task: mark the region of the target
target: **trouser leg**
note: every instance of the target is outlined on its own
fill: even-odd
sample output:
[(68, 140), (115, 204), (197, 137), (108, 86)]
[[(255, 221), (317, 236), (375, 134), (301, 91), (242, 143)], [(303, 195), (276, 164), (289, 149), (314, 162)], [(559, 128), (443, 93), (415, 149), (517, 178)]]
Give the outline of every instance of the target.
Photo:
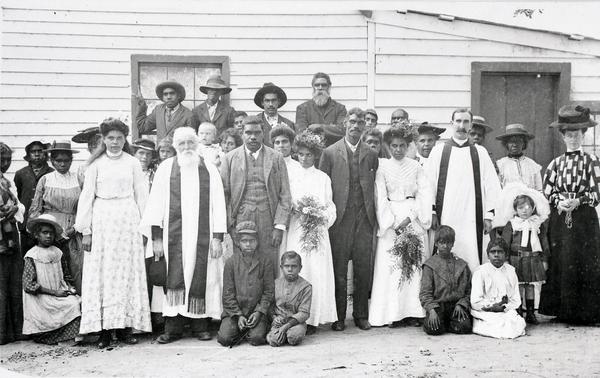
[(237, 321), (229, 317), (223, 317), (221, 321), (220, 327), (218, 333), (217, 340), (221, 345), (226, 346), (231, 346), (234, 340), (240, 333), (237, 325)]
[(353, 262), (354, 275), (353, 306), (353, 317), (356, 319), (364, 319), (368, 318), (368, 299), (371, 288), (371, 267), (373, 228), (369, 222), (365, 210), (360, 210), (355, 219), (355, 226), (353, 232), (349, 237), (352, 241), (351, 254), (351, 258)]
[(423, 328), (425, 332), (429, 335), (436, 335), (434, 336), (445, 334), (446, 330), (444, 319), (444, 313), (443, 308), (440, 307), (435, 309), (436, 312), (438, 316), (439, 324), (438, 328), (437, 329), (433, 329), (429, 324), (429, 320), (430, 316), (428, 311), (424, 322)]
[(449, 321), (448, 331), (452, 333), (459, 334), (470, 334), (472, 331), (472, 322), (471, 317), (467, 310), (464, 310), (467, 312), (467, 316), (464, 320), (459, 320), (458, 317), (453, 315), (454, 309), (457, 303), (445, 303), (445, 307), (446, 317)]
[(298, 324), (290, 328), (286, 333), (287, 342), (291, 345), (297, 345), (301, 343), (306, 334), (307, 328), (306, 322), (301, 324)]
[(195, 318), (191, 319), (191, 324), (192, 334), (197, 337), (199, 333), (208, 331), (208, 326), (210, 319), (211, 318), (200, 318), (198, 319)]
[(165, 317), (165, 333), (171, 336), (182, 336), (184, 328), (187, 318), (179, 315), (172, 317)]
[(344, 223), (349, 223), (342, 220), (339, 226), (330, 232), (330, 236), (332, 248), (332, 258), (334, 271), (335, 293), (336, 307), (338, 320), (343, 322), (346, 318), (347, 304), (347, 279), (349, 255), (347, 245), (347, 233), (344, 229)]
[(248, 340), (250, 344), (254, 346), (263, 345), (266, 343), (266, 337), (268, 329), (268, 324), (264, 316), (262, 316), (261, 319), (257, 325), (249, 331), (248, 336)]

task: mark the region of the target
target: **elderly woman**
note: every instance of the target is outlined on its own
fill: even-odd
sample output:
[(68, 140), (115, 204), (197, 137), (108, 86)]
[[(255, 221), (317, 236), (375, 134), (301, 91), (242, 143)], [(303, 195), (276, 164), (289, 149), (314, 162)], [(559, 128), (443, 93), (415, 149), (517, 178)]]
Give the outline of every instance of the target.
[(2, 203), (0, 207), (0, 304), (0, 346), (22, 338), (23, 315), (22, 306), (22, 283), (23, 259), (19, 250), (17, 226), (16, 222), (23, 222), (25, 207), (18, 201), (15, 184), (4, 176), (12, 161), (12, 149), (4, 143), (0, 142), (0, 199)]
[[(319, 157), (324, 145), (321, 138), (306, 130), (295, 139), (294, 147), (299, 163), (299, 168), (293, 174), (289, 176), (292, 201), (294, 209), (290, 222), (286, 243), (287, 249), (296, 251), (302, 257), (302, 277), (311, 283), (313, 288), (310, 313), (307, 323), (311, 334), (319, 324), (337, 321), (337, 316), (335, 301), (335, 285), (332, 256), (328, 230), (336, 220), (336, 208), (332, 198), (332, 190), (330, 178), (323, 172), (314, 167), (315, 160)], [(303, 214), (302, 210), (309, 199), (322, 208), (319, 212), (319, 223), (312, 227), (306, 223), (310, 220)], [(278, 128), (272, 130), (272, 135)]]
[(138, 342), (130, 333), (132, 327), (147, 332), (151, 331), (142, 239), (138, 227), (148, 194), (148, 187), (140, 163), (131, 155), (124, 153), (123, 149), (129, 129), (124, 123), (117, 119), (109, 118), (101, 123), (102, 144), (89, 159), (83, 188), (78, 204), (76, 222), (74, 228), (83, 235), (83, 248), (86, 253), (82, 281), (82, 315), (80, 333), (84, 334), (102, 331), (98, 347), (103, 348), (110, 344), (111, 330), (116, 329), (118, 338), (125, 343), (132, 344)]
[(540, 313), (550, 315), (556, 315), (560, 321), (576, 324), (591, 324), (600, 322), (600, 242), (600, 233), (597, 213), (594, 208), (600, 203), (600, 163), (595, 155), (583, 152), (581, 147), (586, 130), (598, 124), (590, 118), (590, 109), (577, 105), (565, 105), (558, 111), (558, 121), (552, 123), (550, 127), (557, 127), (565, 143), (567, 151), (553, 160), (546, 169), (543, 181), (543, 192), (550, 202), (551, 212), (549, 223), (550, 256), (547, 282), (541, 296)]
[(56, 235), (56, 239), (67, 258), (69, 268), (77, 293), (81, 295), (81, 284), (83, 264), (82, 236), (75, 231), (74, 226), (78, 200), (81, 193), (80, 185), (77, 173), (71, 172), (70, 168), (73, 160), (73, 154), (80, 152), (72, 149), (69, 141), (55, 141), (47, 151), (50, 153), (50, 160), (55, 171), (42, 176), (38, 182), (29, 213), (29, 219), (37, 218), (43, 214), (48, 214), (53, 216), (64, 231), (62, 235)]
[[(399, 126), (393, 126), (384, 132), (384, 141), (392, 155), (391, 159), (381, 160), (376, 175), (376, 208), (379, 227), (371, 300), (369, 311), (369, 323), (375, 326), (389, 325), (393, 327), (400, 325), (402, 320), (408, 318), (423, 318), (426, 314), (419, 301), (421, 275), (420, 266), (429, 257), (425, 245), (425, 240), (431, 221), (432, 196), (429, 191), (426, 177), (422, 167), (417, 161), (407, 157), (408, 145), (412, 142), (413, 134), (410, 128)], [(420, 247), (410, 256), (406, 255), (407, 251), (401, 251), (401, 255), (393, 255), (388, 252), (394, 247), (395, 237), (400, 234), (420, 240)]]

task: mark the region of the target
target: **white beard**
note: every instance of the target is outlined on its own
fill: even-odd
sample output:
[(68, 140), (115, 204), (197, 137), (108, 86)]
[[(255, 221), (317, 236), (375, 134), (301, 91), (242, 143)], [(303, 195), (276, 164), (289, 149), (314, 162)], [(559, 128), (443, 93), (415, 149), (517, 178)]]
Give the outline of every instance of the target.
[(313, 100), (317, 106), (321, 107), (325, 105), (329, 99), (330, 98), (330, 94), (328, 93), (324, 94), (314, 94), (313, 96)]
[(198, 166), (200, 159), (199, 155), (194, 151), (189, 150), (187, 151), (178, 151), (177, 158), (178, 165), (181, 167), (191, 167)]

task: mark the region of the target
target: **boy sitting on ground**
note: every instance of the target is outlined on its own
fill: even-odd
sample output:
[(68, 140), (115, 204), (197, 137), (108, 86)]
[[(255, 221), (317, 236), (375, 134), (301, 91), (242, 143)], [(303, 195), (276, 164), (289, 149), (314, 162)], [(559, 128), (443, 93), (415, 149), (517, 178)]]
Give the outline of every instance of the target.
[(256, 224), (251, 221), (245, 221), (237, 224), (236, 229), (237, 240), (240, 252), (233, 255), (225, 262), (223, 280), (223, 311), (220, 328), (218, 334), (218, 342), (225, 347), (240, 343), (242, 335), (246, 335), (251, 345), (262, 345), (266, 343), (265, 337), (268, 329), (267, 314), (274, 297), (274, 287), (273, 268), (270, 258), (258, 250), (258, 244)]
[(312, 294), (312, 285), (307, 281), (298, 275), (302, 267), (301, 257), (294, 251), (287, 251), (281, 257), (281, 266), (282, 275), (275, 280), (275, 301), (271, 309), (272, 322), (271, 330), (267, 336), (267, 341), (270, 345), (275, 347), (284, 345), (286, 342), (291, 345), (299, 345), (306, 334), (307, 328), (306, 321), (309, 317), (310, 313)]
[(451, 252), (455, 239), (455, 232), (450, 226), (441, 226), (437, 232), (435, 243), (439, 252), (427, 260), (423, 265), (421, 286), (419, 298), (422, 306), (426, 311), (424, 326), (425, 332), (430, 335), (440, 335), (446, 332), (461, 334), (471, 333), (472, 327), (469, 311), (470, 307), (470, 296), (471, 274), (466, 262), (456, 256)]

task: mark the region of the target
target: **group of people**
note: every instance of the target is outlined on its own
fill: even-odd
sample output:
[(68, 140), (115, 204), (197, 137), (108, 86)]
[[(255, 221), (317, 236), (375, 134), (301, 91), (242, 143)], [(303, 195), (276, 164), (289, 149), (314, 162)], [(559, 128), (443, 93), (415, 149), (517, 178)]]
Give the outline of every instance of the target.
[[(158, 332), (161, 345), (176, 341), (189, 331), (201, 341), (213, 338), (211, 318), (220, 320), (217, 341), (227, 347), (247, 340), (254, 345), (295, 345), (326, 323), (335, 331), (345, 330), (349, 292), (349, 261), (353, 261), (351, 272), (352, 317), (357, 328), (367, 330), (374, 326), (422, 326), (427, 334), (470, 333), (509, 339), (525, 334), (526, 323), (537, 324), (536, 312), (556, 316), (556, 320), (577, 324), (600, 323), (600, 231), (595, 208), (600, 199), (598, 158), (581, 150), (584, 132), (595, 125), (586, 107), (568, 105), (560, 108), (555, 126), (563, 137), (568, 151), (554, 159), (542, 174), (542, 167), (522, 153), (534, 137), (523, 124), (509, 124), (498, 138), (508, 154), (495, 162), (481, 144), (490, 128), (484, 119), (463, 108), (453, 112), (448, 130), (425, 123), (412, 124), (406, 111), (399, 109), (392, 114), (391, 126), (381, 132), (376, 110), (347, 109), (330, 97), (330, 76), (318, 72), (312, 79), (313, 98), (298, 106), (295, 123), (277, 114), (288, 98), (283, 89), (269, 82), (257, 91), (254, 103), (264, 111), (254, 116), (238, 113), (220, 99), (231, 90), (220, 77), (212, 77), (199, 89), (208, 96), (205, 103), (191, 110), (184, 108), (185, 88), (174, 81), (158, 84), (155, 94), (163, 101), (148, 116), (144, 99), (138, 99), (137, 128), (142, 133), (156, 132), (156, 141), (145, 137), (128, 144), (129, 126), (113, 117), (72, 137), (74, 143), (87, 143), (90, 156), (86, 163), (72, 172), (73, 150), (70, 141), (32, 142), (25, 148), (28, 166), (16, 172), (13, 183), (5, 174), (11, 163), (12, 149), (0, 142), (0, 344), (27, 338), (43, 343), (80, 342), (85, 335), (97, 334), (100, 349), (109, 345), (114, 335), (123, 343), (136, 344), (135, 332)], [(443, 142), (439, 136), (447, 130), (452, 136)]]

